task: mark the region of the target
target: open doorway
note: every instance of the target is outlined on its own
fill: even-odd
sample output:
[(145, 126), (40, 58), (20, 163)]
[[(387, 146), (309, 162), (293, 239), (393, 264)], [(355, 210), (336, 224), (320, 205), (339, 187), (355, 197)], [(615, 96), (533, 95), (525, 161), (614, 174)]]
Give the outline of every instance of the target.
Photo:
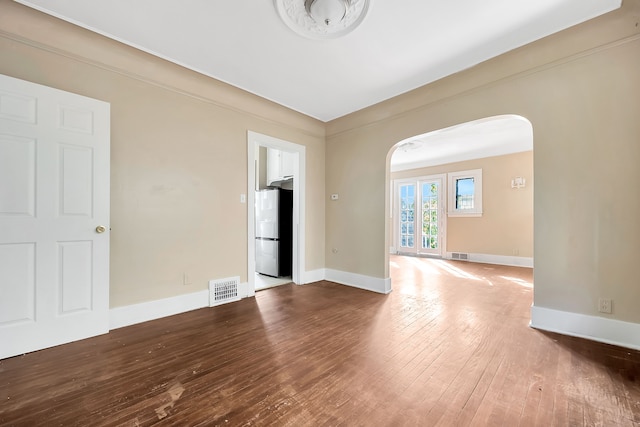
[(533, 133), (531, 123), (523, 117), (515, 115), (503, 115), (478, 120), (424, 134), (401, 141), (392, 148), (388, 157), (389, 161), (388, 250), (390, 254), (429, 257), (525, 267), (533, 267)]
[[(292, 282), (298, 284), (304, 283), (303, 275), (305, 262), (304, 204), (305, 172), (305, 146), (249, 131), (248, 136), (248, 193), (247, 200), (248, 224), (248, 274), (249, 296), (254, 295), (257, 290)], [(289, 216), (288, 223), (281, 228), (291, 230), (282, 234), (277, 225), (282, 215)], [(256, 216), (256, 208), (259, 204), (261, 208)], [(262, 223), (261, 227), (256, 227), (257, 221)], [(282, 267), (290, 264), (290, 268)], [(283, 246), (289, 249), (282, 250)], [(272, 263), (277, 260), (277, 264)]]

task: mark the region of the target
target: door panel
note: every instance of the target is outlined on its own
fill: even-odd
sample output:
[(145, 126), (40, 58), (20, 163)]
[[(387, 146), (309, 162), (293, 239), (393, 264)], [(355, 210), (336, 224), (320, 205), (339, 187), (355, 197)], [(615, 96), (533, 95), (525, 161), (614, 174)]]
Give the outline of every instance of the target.
[[(108, 332), (109, 260), (109, 104), (92, 99), (0, 75), (0, 343), (0, 359)], [(98, 225), (105, 226), (105, 233), (95, 232)]]
[(0, 327), (8, 326), (20, 322), (31, 322), (35, 320), (35, 243), (21, 243), (19, 244), (0, 244), (0, 271), (3, 277), (2, 282), (0, 304)]
[(93, 257), (91, 240), (83, 242), (58, 242), (59, 268), (60, 273), (59, 280), (59, 289), (61, 300), (61, 304), (59, 314), (66, 314), (81, 311), (90, 311), (92, 306), (91, 292), (93, 287), (93, 279), (91, 269), (91, 261)]
[(0, 216), (9, 215), (15, 215), (34, 216), (35, 200), (35, 167), (36, 163), (35, 152), (35, 139), (22, 138), (16, 135), (0, 135), (0, 183), (11, 183), (11, 185), (0, 185)]
[(59, 128), (74, 132), (79, 132), (89, 134), (93, 134), (94, 114), (92, 110), (83, 109), (60, 105), (58, 108), (59, 110)]
[(445, 227), (444, 223), (445, 219), (444, 210), (444, 176), (438, 175), (436, 176), (424, 177), (396, 182), (396, 219), (395, 224), (397, 232), (396, 242), (397, 252), (409, 254), (424, 254), (442, 256)]
[(416, 197), (416, 184), (401, 184), (399, 188), (399, 243), (398, 247), (400, 252), (413, 253), (416, 251), (415, 238), (415, 219)]
[(84, 216), (90, 218), (92, 217), (93, 176), (94, 176), (93, 165), (93, 149), (89, 147), (74, 146), (59, 144), (60, 159), (59, 163), (60, 171), (61, 192), (60, 197), (60, 216)]
[(421, 216), (422, 221), (421, 226), (421, 246), (420, 253), (437, 255), (441, 255), (440, 242), (441, 238), (440, 234), (441, 210), (444, 204), (440, 202), (442, 195), (441, 180), (424, 180), (420, 181), (421, 191)]
[(36, 122), (36, 114), (37, 98), (35, 97), (22, 94), (5, 91), (4, 88), (11, 89), (13, 88), (4, 86), (0, 90), (0, 119), (4, 119), (35, 124)]

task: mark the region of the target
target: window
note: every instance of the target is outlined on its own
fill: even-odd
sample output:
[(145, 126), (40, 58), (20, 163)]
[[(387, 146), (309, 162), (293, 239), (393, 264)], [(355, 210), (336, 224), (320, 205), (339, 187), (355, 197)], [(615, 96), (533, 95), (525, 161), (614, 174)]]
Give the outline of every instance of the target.
[(482, 216), (482, 169), (473, 170), (448, 173), (449, 194), (448, 207), (448, 216)]

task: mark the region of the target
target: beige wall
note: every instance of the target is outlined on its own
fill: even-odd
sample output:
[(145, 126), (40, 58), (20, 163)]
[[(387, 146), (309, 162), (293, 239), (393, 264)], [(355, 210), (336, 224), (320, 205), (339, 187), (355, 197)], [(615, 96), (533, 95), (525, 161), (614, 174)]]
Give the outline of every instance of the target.
[[(240, 193), (247, 193), (247, 131), (251, 130), (307, 146), (306, 267), (310, 270), (324, 268), (324, 127), (322, 123), (262, 99), (14, 3), (4, 0), (0, 4), (0, 73), (106, 101), (111, 103), (111, 237), (110, 294), (112, 307), (153, 300), (206, 289), (208, 280), (239, 275), (242, 282), (247, 281), (247, 204), (240, 204)], [(182, 285), (185, 272), (191, 284)]]
[[(391, 180), (418, 177), (476, 169), (482, 169), (483, 216), (479, 217), (447, 217), (446, 222), (446, 242), (444, 248), (447, 252), (456, 252), (508, 256), (533, 257), (533, 151), (525, 152), (453, 163), (392, 173)], [(527, 184), (523, 189), (511, 189), (511, 179), (517, 176), (525, 177)], [(392, 225), (390, 237), (393, 246), (393, 232), (396, 227)]]
[[(640, 249), (640, 167), (640, 76), (640, 0), (626, 0), (621, 9), (375, 106), (325, 124), (236, 89), (5, 0), (0, 0), (0, 73), (111, 102), (112, 108), (112, 200), (111, 304), (115, 307), (204, 289), (211, 278), (239, 275), (246, 281), (246, 206), (238, 203), (239, 195), (247, 190), (246, 131), (251, 130), (307, 146), (307, 270), (327, 268), (381, 278), (388, 278), (388, 166), (391, 147), (405, 138), (481, 118), (504, 114), (520, 114), (532, 122), (534, 137), (534, 221), (535, 305), (578, 313), (594, 314), (598, 296), (614, 298), (614, 319), (640, 323), (640, 290), (634, 264)], [(182, 286), (182, 272), (188, 272), (194, 285)], [(324, 204), (331, 193), (340, 193), (340, 200)]]
[[(327, 124), (326, 194), (340, 193), (340, 201), (327, 204), (326, 268), (383, 278), (388, 277), (388, 187), (388, 163), (393, 145), (409, 137), (477, 119), (503, 114), (519, 114), (533, 124), (534, 146), (534, 255), (535, 277), (534, 299), (536, 306), (599, 316), (596, 309), (598, 297), (613, 298), (615, 309), (610, 318), (639, 323), (640, 290), (635, 260), (640, 252), (640, 193), (637, 188), (640, 177), (640, 37), (640, 1), (624, 1), (622, 9), (557, 34), (396, 98), (331, 122)], [(331, 247), (339, 248), (339, 253), (331, 253)]]

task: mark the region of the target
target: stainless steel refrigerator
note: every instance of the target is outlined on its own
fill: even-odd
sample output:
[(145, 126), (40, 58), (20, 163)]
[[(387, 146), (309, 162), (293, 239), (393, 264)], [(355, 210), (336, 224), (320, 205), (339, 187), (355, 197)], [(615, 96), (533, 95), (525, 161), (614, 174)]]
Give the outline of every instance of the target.
[(291, 276), (292, 264), (292, 230), (293, 194), (292, 190), (274, 189), (256, 191), (255, 206), (256, 228), (255, 232), (256, 238), (255, 244), (256, 250), (256, 272), (273, 277)]

